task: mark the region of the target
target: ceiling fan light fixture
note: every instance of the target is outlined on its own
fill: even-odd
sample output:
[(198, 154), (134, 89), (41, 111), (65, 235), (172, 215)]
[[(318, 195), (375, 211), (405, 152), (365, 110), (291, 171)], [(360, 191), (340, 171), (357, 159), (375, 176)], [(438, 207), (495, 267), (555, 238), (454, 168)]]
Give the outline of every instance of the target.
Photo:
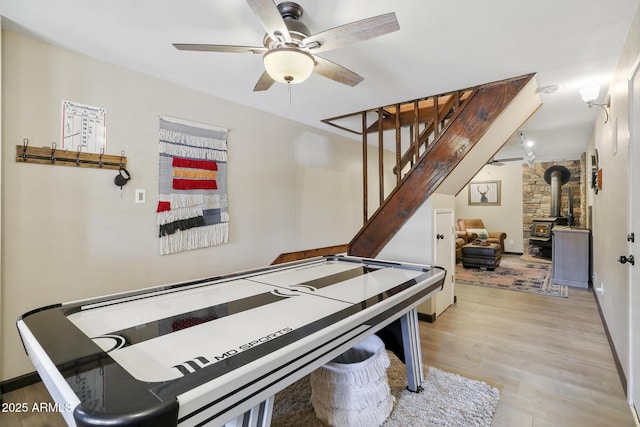
[(295, 84), (304, 82), (312, 73), (315, 66), (315, 61), (312, 55), (307, 52), (296, 48), (282, 47), (267, 51), (263, 56), (263, 60), (265, 69), (271, 78), (275, 81), (286, 84)]

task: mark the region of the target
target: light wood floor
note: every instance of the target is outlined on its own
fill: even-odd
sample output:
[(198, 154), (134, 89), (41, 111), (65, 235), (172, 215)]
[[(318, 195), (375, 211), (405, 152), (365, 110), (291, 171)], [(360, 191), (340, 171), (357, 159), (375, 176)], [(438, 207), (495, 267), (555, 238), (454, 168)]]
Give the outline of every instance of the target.
[[(490, 383), (500, 390), (501, 397), (492, 427), (543, 427), (636, 426), (624, 395), (593, 296), (590, 291), (569, 288), (569, 298), (541, 296), (465, 285), (456, 285), (457, 304), (449, 308), (433, 323), (421, 323), (421, 335), (424, 364)], [(16, 414), (0, 413), (0, 427), (65, 426), (62, 417), (56, 413), (38, 413)], [(41, 383), (5, 394), (5, 401), (32, 404), (50, 400)]]
[(501, 427), (636, 426), (619, 379), (593, 294), (587, 290), (569, 288), (569, 298), (533, 295), (513, 291), (485, 288), (468, 285), (456, 285), (457, 304), (449, 308), (433, 323), (426, 323), (421, 325), (421, 340), (424, 364), (484, 381), (499, 389), (501, 396), (492, 427)]

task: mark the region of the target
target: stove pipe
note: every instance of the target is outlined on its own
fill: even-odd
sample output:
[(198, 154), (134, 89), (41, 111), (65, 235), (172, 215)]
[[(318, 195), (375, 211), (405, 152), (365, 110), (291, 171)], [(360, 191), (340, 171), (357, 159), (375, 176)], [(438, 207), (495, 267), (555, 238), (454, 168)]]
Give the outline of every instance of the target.
[(561, 186), (569, 181), (571, 173), (567, 168), (563, 166), (556, 165), (550, 167), (545, 171), (544, 178), (547, 183), (551, 185), (551, 208), (550, 217), (559, 217), (561, 208)]

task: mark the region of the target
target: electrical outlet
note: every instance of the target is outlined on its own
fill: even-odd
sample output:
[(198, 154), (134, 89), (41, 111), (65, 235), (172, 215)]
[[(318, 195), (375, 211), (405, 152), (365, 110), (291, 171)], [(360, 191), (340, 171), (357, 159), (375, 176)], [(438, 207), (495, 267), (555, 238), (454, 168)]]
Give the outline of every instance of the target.
[(514, 239), (510, 239), (509, 242), (510, 245), (514, 245)]

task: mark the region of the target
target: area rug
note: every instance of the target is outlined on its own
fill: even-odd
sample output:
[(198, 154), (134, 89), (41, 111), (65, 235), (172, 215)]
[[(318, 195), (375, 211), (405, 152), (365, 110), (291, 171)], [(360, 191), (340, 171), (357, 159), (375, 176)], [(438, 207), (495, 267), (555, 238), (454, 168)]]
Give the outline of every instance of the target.
[(519, 257), (519, 259), (526, 262), (530, 262), (547, 264), (551, 264), (553, 262), (549, 259), (545, 258), (536, 256), (529, 254), (524, 254)]
[[(396, 400), (393, 411), (382, 426), (390, 427), (490, 427), (499, 399), (499, 391), (486, 383), (467, 378), (431, 367), (426, 370), (426, 378), (422, 385), (425, 391), (419, 393), (412, 393), (406, 390), (406, 367), (394, 354), (389, 353), (391, 365), (387, 372), (392, 395)], [(276, 395), (273, 412), (272, 427), (325, 427), (328, 425), (316, 418), (312, 406), (309, 402), (311, 391), (308, 375)]]
[(551, 283), (552, 271), (551, 263), (529, 262), (516, 257), (503, 257), (499, 266), (493, 271), (482, 270), (477, 268), (464, 268), (461, 263), (456, 265), (456, 284), (463, 284), (510, 290), (549, 296), (568, 297), (568, 287), (564, 285), (559, 285)]

